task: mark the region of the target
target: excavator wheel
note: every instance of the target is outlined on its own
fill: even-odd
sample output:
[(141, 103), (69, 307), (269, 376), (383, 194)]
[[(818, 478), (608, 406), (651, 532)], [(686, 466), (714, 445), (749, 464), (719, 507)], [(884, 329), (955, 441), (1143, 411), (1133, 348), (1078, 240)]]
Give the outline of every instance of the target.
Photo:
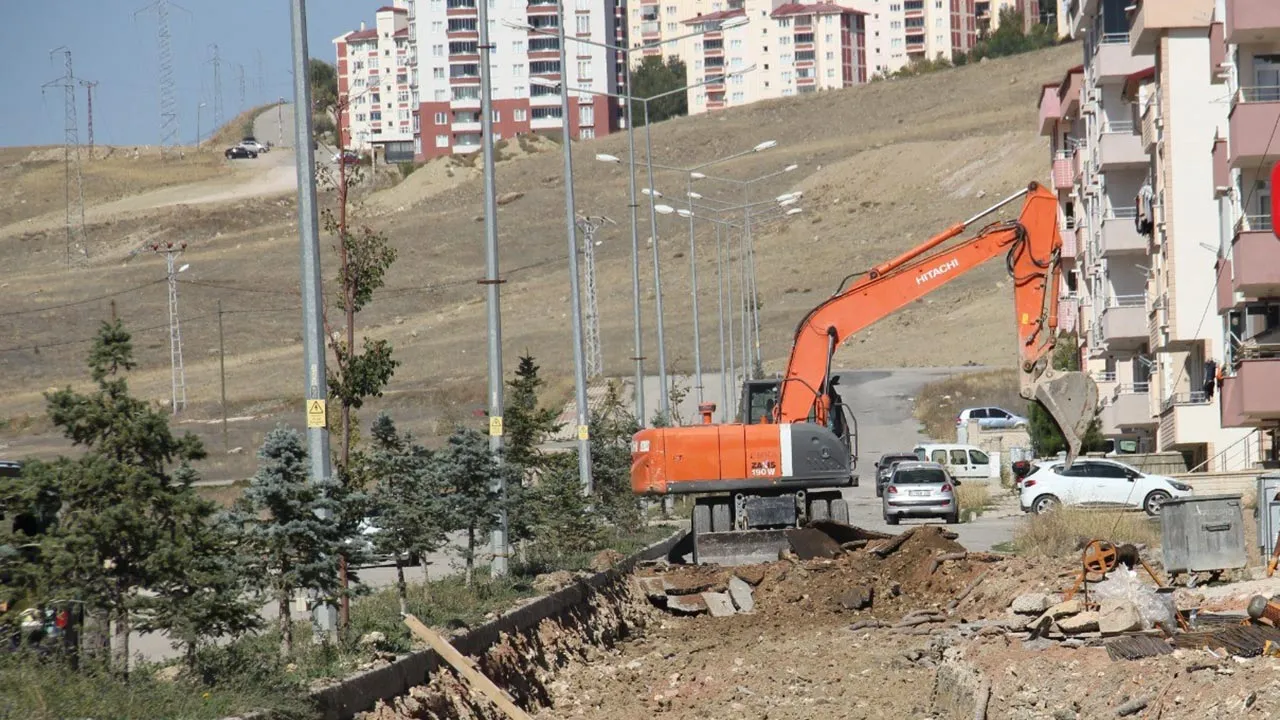
[(818, 498), (811, 501), (809, 505), (809, 512), (808, 516), (810, 521), (817, 520), (825, 520), (830, 518), (830, 504), (828, 500), (824, 498)]
[(846, 525), (850, 524), (850, 515), (847, 501), (843, 499), (831, 500), (831, 514), (830, 519)]

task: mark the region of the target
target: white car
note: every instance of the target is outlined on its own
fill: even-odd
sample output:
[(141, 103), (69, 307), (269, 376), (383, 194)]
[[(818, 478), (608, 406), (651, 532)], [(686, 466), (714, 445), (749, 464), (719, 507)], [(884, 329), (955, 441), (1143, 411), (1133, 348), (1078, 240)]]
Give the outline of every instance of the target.
[(1068, 469), (1063, 460), (1040, 464), (1022, 481), (1019, 504), (1024, 512), (1043, 513), (1051, 510), (1060, 504), (1089, 507), (1141, 509), (1151, 516), (1158, 516), (1164, 502), (1172, 498), (1183, 498), (1192, 495), (1192, 486), (1171, 477), (1145, 474), (1120, 462), (1094, 458), (1077, 459)]
[(246, 138), (239, 143), (239, 146), (256, 153), (261, 154), (269, 152), (269, 147), (262, 144), (251, 138)]
[(987, 429), (1012, 428), (1026, 428), (1029, 422), (1027, 418), (1017, 415), (998, 407), (988, 407), (968, 408), (961, 411), (956, 420), (957, 427), (964, 427), (970, 419), (977, 420), (980, 428)]

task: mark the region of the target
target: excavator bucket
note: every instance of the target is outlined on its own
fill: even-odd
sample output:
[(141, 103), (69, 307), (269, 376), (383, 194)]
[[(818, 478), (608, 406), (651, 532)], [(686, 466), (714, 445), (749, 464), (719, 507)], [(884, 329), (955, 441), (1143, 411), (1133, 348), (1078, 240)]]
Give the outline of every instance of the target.
[(1032, 383), (1032, 397), (1046, 409), (1060, 429), (1068, 445), (1067, 464), (1071, 464), (1081, 451), (1084, 436), (1094, 419), (1098, 402), (1098, 392), (1096, 384), (1088, 374), (1077, 371), (1047, 371), (1043, 376)]

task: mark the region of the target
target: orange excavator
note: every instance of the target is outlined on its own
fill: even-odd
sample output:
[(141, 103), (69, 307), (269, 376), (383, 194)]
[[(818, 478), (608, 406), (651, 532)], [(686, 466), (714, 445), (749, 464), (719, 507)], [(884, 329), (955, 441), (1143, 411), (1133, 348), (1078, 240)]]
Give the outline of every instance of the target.
[[(692, 520), (693, 562), (729, 565), (773, 560), (788, 543), (786, 531), (823, 518), (848, 523), (849, 509), (840, 489), (856, 484), (857, 421), (835, 392), (832, 362), (835, 351), (848, 337), (1002, 254), (1012, 280), (1019, 351), (1020, 395), (1039, 402), (1058, 424), (1068, 444), (1068, 464), (1078, 455), (1082, 438), (1097, 409), (1097, 387), (1085, 373), (1053, 370), (1050, 363), (1056, 343), (1061, 246), (1056, 195), (1034, 182), (1027, 189), (946, 230), (917, 247), (860, 275), (847, 276), (833, 295), (809, 312), (799, 324), (784, 377), (752, 381), (744, 383), (738, 423), (712, 425), (707, 405), (703, 407), (703, 425), (643, 429), (632, 439), (632, 491), (638, 495), (696, 494)], [(992, 222), (967, 239), (951, 243), (979, 220), (1025, 197), (1018, 219)]]

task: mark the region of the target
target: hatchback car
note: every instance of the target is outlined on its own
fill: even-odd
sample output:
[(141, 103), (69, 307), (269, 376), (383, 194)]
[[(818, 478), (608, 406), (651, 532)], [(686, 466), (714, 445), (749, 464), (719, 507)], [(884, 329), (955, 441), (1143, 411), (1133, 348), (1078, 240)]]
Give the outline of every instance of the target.
[(227, 149), (224, 154), (226, 158), (230, 160), (239, 159), (256, 159), (258, 156), (257, 152), (243, 146), (238, 145)]
[(882, 495), (882, 511), (885, 522), (896, 526), (903, 517), (942, 517), (949, 523), (959, 523), (959, 509), (955, 491), (956, 482), (941, 464), (919, 461), (904, 461), (897, 464)]
[(882, 497), (884, 488), (888, 483), (896, 463), (918, 460), (914, 453), (902, 452), (883, 454), (875, 466), (876, 472), (876, 497)]
[(977, 420), (981, 429), (997, 429), (1027, 427), (1029, 422), (1026, 417), (1020, 416), (998, 407), (990, 407), (969, 408), (962, 410), (955, 420), (958, 427), (966, 425), (970, 419)]
[(1042, 513), (1052, 510), (1060, 504), (1087, 507), (1133, 509), (1141, 509), (1151, 516), (1158, 516), (1163, 503), (1169, 499), (1187, 497), (1192, 494), (1192, 486), (1171, 477), (1145, 474), (1125, 464), (1111, 460), (1091, 458), (1076, 461), (1069, 467), (1062, 461), (1038, 464), (1021, 483), (1020, 505), (1024, 512)]

